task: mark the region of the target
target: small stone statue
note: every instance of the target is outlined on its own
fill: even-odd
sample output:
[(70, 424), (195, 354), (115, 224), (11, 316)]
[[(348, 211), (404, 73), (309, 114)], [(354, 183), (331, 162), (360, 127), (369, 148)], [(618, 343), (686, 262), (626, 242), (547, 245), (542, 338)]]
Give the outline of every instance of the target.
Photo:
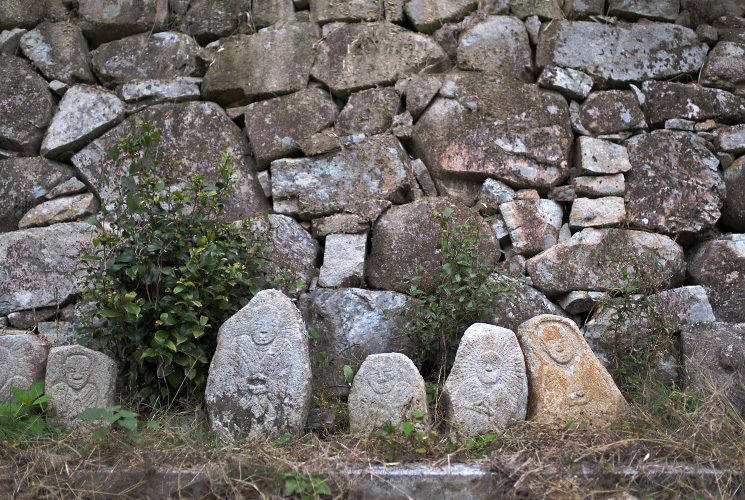
[(445, 384), (443, 395), (448, 420), (457, 432), (467, 437), (503, 429), (514, 423), (525, 419), (528, 401), (528, 383), (523, 355), (514, 332), (504, 328), (492, 325), (478, 323), (469, 327), (462, 337), (453, 366)]
[(107, 408), (113, 406), (116, 377), (116, 369), (114, 361), (104, 354), (78, 345), (51, 348), (46, 377), (46, 394), (51, 396), (49, 404), (54, 414), (52, 421), (57, 425), (76, 427), (85, 426), (83, 422), (74, 420), (87, 408)]
[[(371, 433), (388, 423), (398, 427), (404, 421), (415, 422), (420, 429), (428, 426), (428, 413), (424, 381), (413, 362), (405, 355), (399, 353), (371, 354), (364, 361), (355, 377), (349, 396), (350, 428), (353, 433)], [(416, 411), (422, 412), (424, 416), (417, 420), (412, 413)]]

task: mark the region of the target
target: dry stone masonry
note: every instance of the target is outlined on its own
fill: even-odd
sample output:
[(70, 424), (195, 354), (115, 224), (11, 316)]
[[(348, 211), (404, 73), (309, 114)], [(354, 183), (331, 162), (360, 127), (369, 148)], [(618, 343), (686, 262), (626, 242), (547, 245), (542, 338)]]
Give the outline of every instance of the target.
[[(736, 361), (745, 313), (745, 5), (742, 0), (384, 0), (202, 0), (180, 1), (154, 0), (4, 0), (0, 2), (0, 335), (0, 398), (16, 382), (26, 387), (46, 369), (45, 339), (55, 346), (72, 343), (81, 312), (76, 306), (82, 291), (77, 261), (95, 236), (84, 220), (112, 203), (119, 171), (108, 162), (108, 149), (149, 121), (161, 132), (156, 157), (166, 151), (181, 159), (175, 176), (204, 175), (207, 185), (216, 181), (218, 151), (235, 156), (235, 188), (225, 215), (240, 226), (247, 215), (267, 214), (252, 223), (267, 235), (265, 273), (276, 276), (285, 265), (302, 287), (285, 286), (317, 337), (307, 338), (298, 312), (288, 298), (271, 291), (225, 324), (208, 392), (215, 426), (229, 440), (268, 438), (302, 431), (311, 390), (346, 397), (343, 365), (366, 365), (408, 373), (415, 388), (417, 372), (402, 355), (411, 319), (402, 316), (414, 276), (423, 276), (418, 286), (430, 294), (441, 281), (443, 227), (433, 213), (448, 213), (447, 230), (471, 221), (484, 238), (474, 254), (505, 290), (495, 305), (490, 336), (518, 330), (528, 361), (528, 374), (545, 373), (564, 394), (532, 405), (528, 413), (580, 419), (596, 405), (589, 418), (607, 422), (622, 409), (616, 394), (576, 329), (577, 325), (600, 361), (608, 361), (608, 334), (616, 328), (609, 305), (620, 287), (651, 290), (659, 316), (682, 332), (683, 359), (660, 359), (660, 377), (703, 388), (701, 377), (717, 378), (716, 388), (745, 406), (745, 369)], [(87, 405), (95, 384), (104, 407), (110, 400), (109, 367), (96, 353), (68, 346), (50, 356), (47, 388), (59, 385), (59, 415), (67, 420)], [(461, 419), (459, 380), (481, 359), (465, 339), (450, 381), (454, 425), (468, 436), (522, 417), (485, 408), (491, 420)], [(354, 417), (358, 431), (367, 431), (384, 416), (400, 423), (407, 403), (380, 397), (396, 411)], [(519, 352), (495, 339), (483, 366)], [(66, 377), (63, 357), (82, 370), (97, 370), (84, 382)], [(643, 335), (651, 328), (647, 318), (630, 318), (623, 334)], [(475, 373), (486, 401), (499, 400)], [(269, 324), (277, 335), (265, 343), (261, 327)], [(577, 354), (564, 363), (559, 348)], [(597, 394), (584, 388), (597, 380)]]

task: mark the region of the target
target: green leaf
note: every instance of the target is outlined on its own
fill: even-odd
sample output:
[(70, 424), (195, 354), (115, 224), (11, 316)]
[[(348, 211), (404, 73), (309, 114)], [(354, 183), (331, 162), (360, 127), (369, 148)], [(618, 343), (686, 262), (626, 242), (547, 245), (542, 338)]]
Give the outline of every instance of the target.
[(121, 316), (118, 312), (108, 309), (99, 309), (95, 312), (100, 316), (110, 318), (117, 318)]
[(326, 355), (325, 352), (317, 352), (315, 356), (316, 361), (320, 364), (322, 364), (324, 363), (326, 359)]
[(99, 229), (103, 229), (102, 225), (99, 220), (95, 217), (90, 217), (86, 219), (87, 223)]
[(346, 383), (351, 385), (353, 381), (355, 373), (355, 371), (352, 366), (348, 365), (344, 365), (343, 367), (343, 371)]
[(76, 419), (79, 420), (88, 421), (92, 422), (104, 418), (104, 415), (110, 415), (110, 412), (104, 408), (88, 408), (79, 414)]
[(102, 440), (107, 436), (108, 432), (108, 428), (104, 427), (100, 427), (92, 432), (92, 437), (97, 440)]
[(417, 420), (422, 420), (424, 416), (424, 412), (416, 410), (412, 412), (412, 414), (413, 418)]
[(402, 422), (401, 426), (402, 430), (406, 436), (409, 436), (414, 430), (414, 424), (410, 422)]
[(141, 307), (135, 304), (130, 302), (130, 303), (125, 303), (124, 308), (127, 312), (136, 316), (140, 316), (139, 315), (141, 311)]

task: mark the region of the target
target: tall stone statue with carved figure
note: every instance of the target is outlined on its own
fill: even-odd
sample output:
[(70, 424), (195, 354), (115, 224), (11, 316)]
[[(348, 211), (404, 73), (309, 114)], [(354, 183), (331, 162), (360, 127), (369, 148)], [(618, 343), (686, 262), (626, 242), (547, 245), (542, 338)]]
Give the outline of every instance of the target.
[(565, 425), (570, 421), (578, 424), (583, 421), (592, 426), (602, 426), (623, 417), (629, 408), (626, 401), (608, 372), (598, 360), (582, 336), (576, 324), (569, 319), (553, 315), (539, 315), (521, 324), (518, 329), (517, 336), (524, 353), (530, 388), (528, 418), (543, 422), (549, 422)]
[(206, 390), (206, 398), (213, 429), (229, 442), (273, 439), (286, 433), (297, 434), (302, 430), (308, 415), (311, 393), (311, 375), (307, 336), (300, 313), (288, 297), (276, 290), (266, 290), (259, 293), (244, 307), (222, 325), (218, 334), (218, 345), (210, 367)]

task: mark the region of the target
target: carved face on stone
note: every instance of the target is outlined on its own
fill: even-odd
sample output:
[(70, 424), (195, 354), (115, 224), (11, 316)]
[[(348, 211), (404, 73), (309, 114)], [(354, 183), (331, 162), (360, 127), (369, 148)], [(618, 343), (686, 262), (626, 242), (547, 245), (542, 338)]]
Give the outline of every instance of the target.
[(84, 355), (80, 354), (68, 356), (64, 363), (64, 373), (67, 384), (74, 390), (79, 390), (86, 385), (90, 376), (90, 370), (92, 362), (91, 359)]
[(573, 343), (567, 335), (562, 335), (562, 331), (558, 325), (552, 324), (545, 327), (543, 331), (543, 340), (545, 352), (556, 362), (562, 365), (570, 363), (573, 359), (575, 355), (575, 349)]
[(393, 389), (395, 385), (394, 375), (396, 371), (391, 367), (379, 364), (370, 367), (368, 375), (369, 384), (375, 393), (382, 395), (390, 393)]
[(254, 310), (252, 320), (250, 324), (250, 334), (254, 343), (259, 346), (265, 346), (271, 344), (278, 335), (282, 325), (282, 321), (279, 310), (271, 305), (267, 304), (258, 307)]
[(482, 354), (478, 359), (476, 363), (476, 375), (481, 382), (486, 385), (493, 385), (499, 380), (501, 369), (501, 358), (495, 351), (489, 351)]

